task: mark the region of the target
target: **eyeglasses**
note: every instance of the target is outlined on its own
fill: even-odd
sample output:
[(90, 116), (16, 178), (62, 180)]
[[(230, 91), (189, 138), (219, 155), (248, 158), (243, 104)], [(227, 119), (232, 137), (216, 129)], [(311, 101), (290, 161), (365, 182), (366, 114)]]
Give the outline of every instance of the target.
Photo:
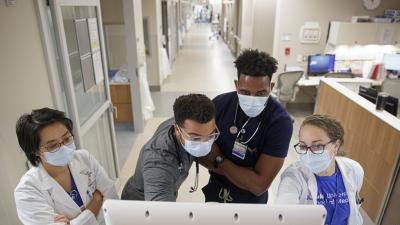
[(66, 145), (68, 145), (72, 143), (74, 139), (72, 134), (71, 136), (65, 137), (62, 141), (62, 142), (57, 143), (53, 143), (45, 145), (46, 146), (42, 146), (39, 148), (43, 148), (45, 149), (49, 152), (55, 152), (59, 150), (61, 146)]
[(325, 148), (328, 144), (332, 143), (335, 141), (331, 141), (325, 144), (320, 144), (308, 146), (303, 144), (299, 143), (293, 146), (298, 154), (306, 154), (309, 149), (313, 154), (322, 154), (324, 152)]
[(220, 133), (218, 128), (216, 126), (215, 132), (209, 135), (205, 136), (191, 136), (185, 132), (182, 128), (178, 126), (178, 128), (181, 133), (182, 134), (187, 137), (187, 140), (197, 142), (205, 142), (210, 140), (214, 140), (214, 141), (219, 137)]

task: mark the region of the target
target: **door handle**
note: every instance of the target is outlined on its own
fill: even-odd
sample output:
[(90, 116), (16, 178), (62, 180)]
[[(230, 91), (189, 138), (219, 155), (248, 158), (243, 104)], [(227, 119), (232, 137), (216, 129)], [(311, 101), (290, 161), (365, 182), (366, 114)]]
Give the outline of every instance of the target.
[(113, 106), (113, 110), (115, 113), (115, 117), (117, 120), (118, 116), (118, 108), (115, 106)]

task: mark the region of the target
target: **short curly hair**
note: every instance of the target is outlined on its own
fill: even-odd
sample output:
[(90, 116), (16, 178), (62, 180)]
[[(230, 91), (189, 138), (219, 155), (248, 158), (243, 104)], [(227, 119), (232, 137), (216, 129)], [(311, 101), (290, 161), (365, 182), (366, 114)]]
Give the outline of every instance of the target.
[(325, 131), (328, 136), (331, 140), (331, 141), (335, 141), (339, 140), (340, 142), (340, 147), (343, 146), (344, 142), (344, 130), (340, 122), (336, 119), (328, 115), (315, 114), (313, 115), (307, 116), (301, 125), (300, 130), (303, 126), (308, 125), (312, 125), (317, 127)]
[(183, 95), (177, 98), (174, 103), (173, 108), (175, 121), (178, 126), (183, 127), (185, 120), (190, 119), (203, 124), (208, 122), (215, 118), (216, 111), (215, 107), (213, 103), (209, 98), (202, 94), (189, 94), (187, 95)]
[(21, 148), (24, 152), (27, 158), (32, 165), (36, 167), (40, 162), (40, 158), (36, 155), (39, 151), (40, 137), (40, 132), (46, 127), (52, 124), (56, 123), (60, 123), (64, 125), (71, 134), (73, 130), (73, 123), (70, 119), (66, 117), (64, 112), (52, 109), (45, 107), (47, 108), (43, 108), (34, 110), (29, 114), (25, 114), (21, 116), (18, 120), (16, 124), (16, 132), (19, 144)]
[(264, 76), (268, 76), (271, 81), (272, 76), (277, 70), (277, 64), (278, 64), (277, 60), (265, 52), (259, 51), (256, 49), (244, 49), (240, 54), (234, 62), (237, 69), (238, 80), (241, 74), (257, 77)]

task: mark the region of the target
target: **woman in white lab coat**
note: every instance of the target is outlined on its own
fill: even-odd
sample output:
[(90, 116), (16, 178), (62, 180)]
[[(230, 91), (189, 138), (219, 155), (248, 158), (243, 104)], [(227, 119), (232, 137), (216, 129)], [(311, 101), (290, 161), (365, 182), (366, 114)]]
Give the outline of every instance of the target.
[(299, 155), (300, 161), (291, 165), (282, 173), (277, 195), (276, 204), (306, 204), (323, 205), (327, 211), (326, 219), (324, 224), (333, 225), (362, 225), (363, 221), (359, 208), (363, 200), (358, 196), (362, 186), (364, 173), (360, 164), (353, 160), (345, 157), (338, 157), (337, 154), (344, 141), (344, 130), (340, 123), (332, 117), (324, 115), (311, 115), (304, 120), (300, 128), (299, 135), (299, 143), (294, 146), (296, 151)]
[(101, 211), (103, 200), (118, 198), (114, 184), (94, 157), (87, 150), (76, 150), (72, 133), (73, 125), (71, 120), (65, 117), (63, 112), (47, 108), (42, 108), (21, 116), (16, 125), (16, 131), (19, 144), (33, 167), (24, 174), (14, 192), (16, 206), (19, 218), (23, 224), (68, 224), (91, 225), (104, 224), (104, 218)]

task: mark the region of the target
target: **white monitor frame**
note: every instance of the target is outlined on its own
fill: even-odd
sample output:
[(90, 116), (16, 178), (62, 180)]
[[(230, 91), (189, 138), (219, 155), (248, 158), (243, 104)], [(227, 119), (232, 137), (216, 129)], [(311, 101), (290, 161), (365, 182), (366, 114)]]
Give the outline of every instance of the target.
[(208, 203), (186, 203), (164, 202), (133, 201), (121, 200), (107, 200), (103, 205), (103, 209), (105, 220), (107, 225), (129, 225), (133, 224), (138, 225), (144, 224), (153, 225), (161, 225), (172, 224), (176, 225), (183, 224), (211, 224), (226, 225), (230, 224), (255, 225), (267, 224), (270, 225), (323, 225), (325, 221), (326, 210), (323, 206), (317, 205), (277, 205), (255, 204), (230, 204)]
[(400, 71), (400, 54), (384, 54), (383, 59), (383, 63), (386, 70), (391, 70)]

